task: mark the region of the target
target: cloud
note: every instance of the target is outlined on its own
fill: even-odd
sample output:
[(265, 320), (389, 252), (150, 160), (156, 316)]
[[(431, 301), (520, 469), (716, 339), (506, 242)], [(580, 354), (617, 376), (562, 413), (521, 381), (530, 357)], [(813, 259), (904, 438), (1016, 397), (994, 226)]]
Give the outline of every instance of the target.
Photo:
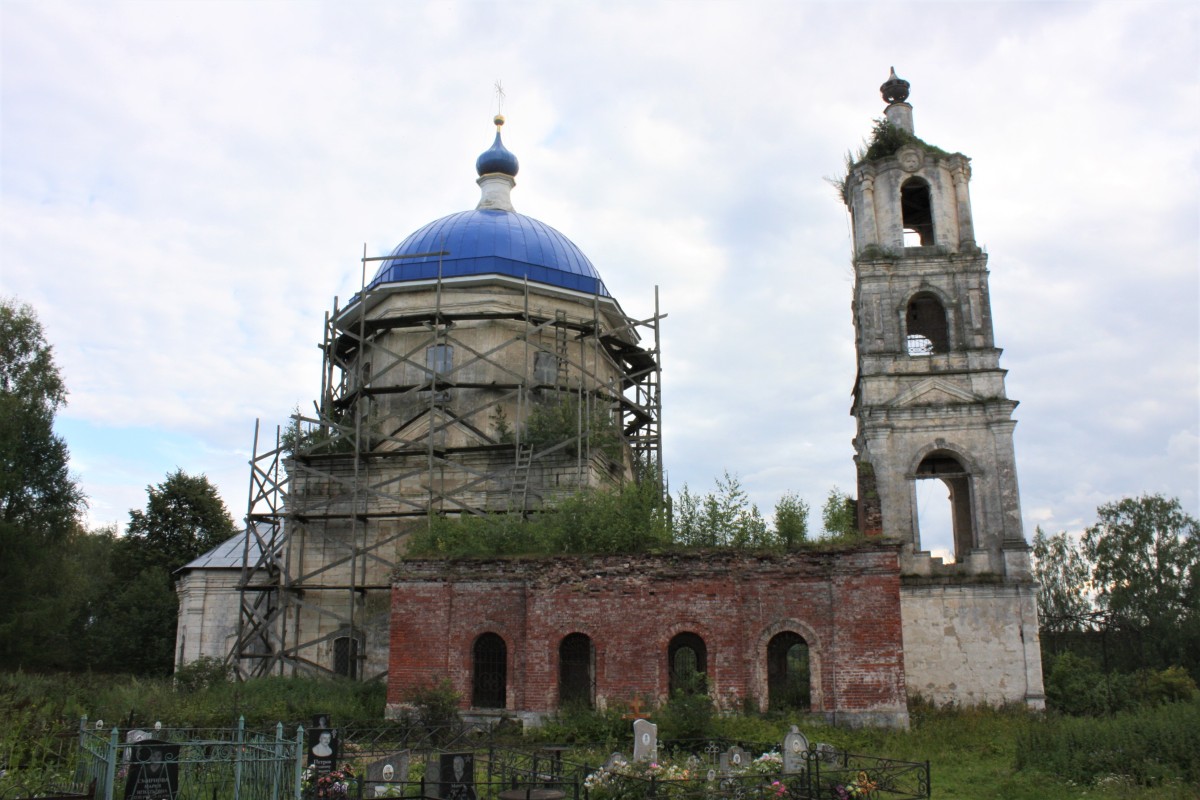
[[(691, 3), (557, 4), (414, 3), (81, 4), (45, 2), (3, 5), (0, 286), (38, 308), (72, 393), (65, 421), (74, 464), (101, 520), (119, 518), (173, 467), (210, 473), (240, 515), (254, 418), (271, 427), (318, 393), (323, 314), (361, 285), (361, 254), (380, 255), (429, 220), (475, 205), (474, 157), (490, 144), (495, 79), (505, 82), (506, 143), (522, 160), (514, 204), (580, 244), (629, 314), (648, 316), (657, 284), (664, 313), (664, 439), (671, 484), (706, 490), (725, 469), (736, 473), (765, 514), (785, 490), (797, 490), (818, 511), (828, 487), (854, 488), (849, 403), (854, 364), (847, 213), (827, 183), (883, 110), (876, 90), (891, 65), (912, 82), (917, 132), (931, 143), (972, 156), (972, 196), (978, 239), (989, 248), (994, 325), (1017, 411), (1018, 468), (1027, 520), (1051, 529), (1087, 524), (1097, 504), (1148, 489), (1178, 496), (1196, 513), (1200, 275), (1198, 12), (1187, 3), (967, 4)], [(898, 19), (920, 32), (919, 47), (888, 24)]]

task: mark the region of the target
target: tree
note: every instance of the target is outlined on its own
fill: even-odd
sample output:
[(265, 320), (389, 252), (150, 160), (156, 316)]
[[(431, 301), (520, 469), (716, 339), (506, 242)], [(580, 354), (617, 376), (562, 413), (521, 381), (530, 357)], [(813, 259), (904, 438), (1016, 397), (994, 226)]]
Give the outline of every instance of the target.
[(235, 535), (237, 529), (217, 491), (205, 475), (191, 476), (178, 469), (158, 485), (147, 487), (148, 499), (145, 511), (131, 510), (125, 538), (127, 555), (137, 567), (139, 572), (152, 567), (159, 567), (171, 573), (195, 558)]
[(1146, 495), (1100, 506), (1097, 510), (1098, 522), (1084, 531), (1083, 552), (1092, 565), (1092, 579), (1100, 608), (1108, 612), (1111, 625), (1133, 633), (1146, 657), (1156, 659), (1158, 667), (1181, 663), (1194, 671), (1200, 664), (1198, 629), (1200, 625), (1200, 522), (1183, 511), (1178, 500), (1156, 495)]
[(1051, 633), (1076, 631), (1085, 626), (1087, 617), (1093, 610), (1092, 602), (1086, 591), (1090, 578), (1090, 565), (1077, 545), (1065, 531), (1048, 537), (1039, 526), (1035, 531), (1033, 543), (1033, 577), (1038, 583), (1038, 602), (1042, 630)]
[(117, 541), (112, 560), (114, 587), (94, 629), (95, 670), (131, 672), (139, 674), (170, 674), (173, 665), (178, 603), (171, 577), (177, 569), (236, 534), (236, 527), (214, 487), (204, 475), (191, 476), (178, 469), (156, 486), (147, 486), (148, 498), (145, 511), (131, 510), (126, 535)]
[(774, 515), (775, 535), (783, 547), (791, 549), (807, 538), (809, 505), (792, 492), (788, 492), (781, 497), (776, 506)]
[(715, 547), (758, 548), (772, 544), (767, 527), (756, 505), (750, 502), (737, 477), (725, 472), (723, 478), (716, 478), (716, 491), (702, 496), (692, 495), (686, 484), (674, 506), (674, 533), (676, 542), (689, 547)]
[(56, 629), (60, 613), (52, 583), (59, 571), (63, 545), (72, 534), (85, 504), (84, 496), (69, 476), (67, 445), (52, 429), (56, 413), (66, 402), (67, 391), (33, 308), (9, 299), (0, 299), (0, 667), (41, 666), (45, 650), (39, 645), (48, 631)]
[(827, 536), (852, 536), (857, 534), (857, 520), (856, 505), (854, 499), (834, 486), (828, 494), (822, 509), (822, 521), (824, 530)]

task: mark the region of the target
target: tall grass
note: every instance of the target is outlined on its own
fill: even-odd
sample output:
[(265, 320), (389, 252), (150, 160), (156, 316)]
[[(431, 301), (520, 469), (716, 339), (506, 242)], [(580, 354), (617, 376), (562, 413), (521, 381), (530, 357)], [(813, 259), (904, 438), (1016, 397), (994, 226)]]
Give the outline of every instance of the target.
[(1194, 700), (1141, 709), (1105, 718), (1083, 717), (1046, 718), (1028, 726), (1017, 747), (1016, 762), (1018, 768), (1033, 768), (1079, 783), (1093, 783), (1111, 776), (1122, 777), (1139, 786), (1156, 786), (1172, 782), (1200, 785), (1200, 701)]
[(81, 716), (122, 727), (152, 725), (156, 720), (175, 727), (233, 727), (241, 716), (250, 727), (287, 723), (305, 723), (318, 712), (342, 721), (382, 719), (385, 702), (385, 687), (379, 682), (359, 682), (329, 679), (268, 677), (244, 683), (219, 681), (188, 689), (169, 678), (153, 679), (124, 676), (79, 674), (63, 675), (33, 675), (21, 673), (0, 673), (0, 719), (19, 736), (36, 736), (41, 729), (76, 726)]

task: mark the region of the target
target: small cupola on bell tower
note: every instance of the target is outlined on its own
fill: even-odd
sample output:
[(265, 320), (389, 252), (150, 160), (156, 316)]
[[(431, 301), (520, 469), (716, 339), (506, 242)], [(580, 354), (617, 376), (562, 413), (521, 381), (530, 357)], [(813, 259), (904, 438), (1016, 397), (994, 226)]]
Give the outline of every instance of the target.
[(883, 119), (878, 120), (870, 140), (850, 168), (844, 184), (844, 200), (852, 211), (855, 253), (885, 253), (897, 256), (920, 255), (920, 249), (935, 248), (947, 252), (971, 252), (977, 250), (968, 187), (970, 176), (969, 159), (958, 153), (948, 153), (921, 140), (915, 134), (912, 106), (908, 102), (909, 82), (897, 77), (893, 68), (890, 77), (880, 88), (886, 106)]

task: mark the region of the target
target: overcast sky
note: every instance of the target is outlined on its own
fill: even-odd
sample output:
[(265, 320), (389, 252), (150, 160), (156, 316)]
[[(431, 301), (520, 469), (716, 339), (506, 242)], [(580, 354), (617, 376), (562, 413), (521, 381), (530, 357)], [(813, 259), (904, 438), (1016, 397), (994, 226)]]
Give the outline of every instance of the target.
[(496, 79), (504, 82), (505, 143), (522, 162), (513, 205), (565, 233), (586, 253), (629, 315), (648, 316), (660, 286), (663, 323), (663, 435), (670, 487), (707, 491), (725, 469), (737, 475), (766, 516), (784, 491), (796, 491), (818, 510), (831, 486), (853, 491), (851, 392), (854, 372), (848, 213), (829, 183), (884, 109), (878, 90), (892, 66), (911, 83), (916, 132), (929, 143), (972, 157), (976, 233), (989, 252), (995, 333), (1017, 409), (1016, 448), (1026, 529), (1078, 530), (1093, 521), (1097, 504), (1150, 491), (1175, 496), (1197, 514), (1200, 448), (1200, 19), (1196, 3), (437, 2), (0, 2), (0, 293), (34, 305), (71, 393), (58, 421), (95, 524), (120, 523), (172, 469), (209, 475), (238, 519), (245, 513), (254, 420), (273, 428), (320, 391), (318, 343), (324, 312), (359, 288), (361, 251), (377, 256), (432, 219), (476, 205), (474, 160), (492, 142)]

